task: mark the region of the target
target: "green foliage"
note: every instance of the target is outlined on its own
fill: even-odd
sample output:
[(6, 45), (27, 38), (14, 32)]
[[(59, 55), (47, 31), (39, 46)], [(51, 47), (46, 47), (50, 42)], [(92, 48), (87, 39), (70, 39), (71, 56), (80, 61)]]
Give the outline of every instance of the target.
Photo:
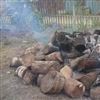
[(100, 20), (98, 18), (94, 18), (92, 22), (93, 22), (92, 28), (93, 27), (100, 27)]

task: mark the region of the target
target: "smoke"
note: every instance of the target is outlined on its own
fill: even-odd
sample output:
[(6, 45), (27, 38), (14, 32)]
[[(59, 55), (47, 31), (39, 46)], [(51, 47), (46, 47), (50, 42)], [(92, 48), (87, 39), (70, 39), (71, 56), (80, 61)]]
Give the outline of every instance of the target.
[(29, 6), (29, 2), (24, 2), (26, 1), (22, 2), (17, 0), (10, 2), (7, 0), (1, 0), (0, 2), (2, 10), (0, 12), (1, 13), (0, 20), (2, 24), (1, 27), (3, 29), (10, 29), (12, 31), (18, 30), (19, 31), (35, 31), (40, 32), (44, 30), (42, 29), (44, 29), (42, 24), (41, 21), (41, 16), (33, 11), (30, 5)]

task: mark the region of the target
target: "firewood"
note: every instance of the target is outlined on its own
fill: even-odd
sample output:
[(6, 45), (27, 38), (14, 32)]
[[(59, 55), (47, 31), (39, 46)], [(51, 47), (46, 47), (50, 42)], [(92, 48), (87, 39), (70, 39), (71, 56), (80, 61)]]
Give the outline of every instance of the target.
[(81, 60), (80, 60), (77, 67), (77, 71), (84, 71), (84, 72), (93, 70), (99, 68), (100, 68), (100, 60), (91, 58), (85, 58)]
[(66, 65), (66, 66), (63, 67), (60, 71), (60, 73), (62, 73), (66, 79), (69, 78), (71, 78), (73, 76), (73, 72), (71, 68), (70, 67)]
[(37, 53), (38, 52), (43, 48), (44, 48), (44, 45), (42, 43), (38, 42), (36, 43), (34, 43), (34, 45), (30, 47), (29, 47), (25, 50), (25, 54), (30, 53), (31, 53), (35, 56)]
[(67, 52), (67, 57), (70, 59), (74, 59), (74, 58), (82, 56), (83, 54), (79, 52), (75, 51), (74, 52), (68, 53)]
[(73, 98), (79, 97), (83, 95), (85, 91), (85, 86), (80, 82), (74, 79), (70, 78), (69, 78), (67, 79), (66, 79), (64, 87), (64, 90), (67, 95)]
[(63, 75), (60, 75), (62, 74), (58, 72), (53, 69), (54, 70), (50, 70), (44, 77), (41, 82), (40, 90), (44, 93), (60, 93), (62, 91), (65, 81), (65, 79)]
[(100, 72), (100, 71), (95, 71), (91, 72), (83, 76), (79, 79), (78, 80), (84, 84), (86, 88), (86, 90), (90, 89), (93, 84), (96, 80), (98, 75)]
[(46, 55), (51, 53), (59, 51), (59, 48), (54, 46), (48, 45), (46, 45), (43, 49), (43, 53)]
[(94, 87), (90, 89), (90, 98), (93, 100), (100, 100), (100, 87), (98, 86), (99, 87)]
[(83, 36), (78, 36), (80, 37), (76, 37), (75, 40), (74, 45), (75, 43), (75, 48), (78, 52), (82, 52), (86, 49), (85, 46), (85, 40)]
[(39, 74), (37, 80), (37, 86), (40, 87), (42, 79), (43, 79), (45, 75), (43, 74)]
[(40, 74), (45, 74), (49, 71), (50, 71), (51, 68), (53, 68), (57, 70), (58, 72), (60, 70), (60, 66), (59, 62), (55, 61), (34, 61), (34, 64), (33, 62), (31, 68), (33, 73)]
[(45, 60), (48, 61), (54, 61), (63, 62), (63, 58), (60, 52), (54, 52), (50, 54), (45, 56)]
[(83, 59), (88, 57), (90, 55), (86, 54), (80, 57), (78, 57), (70, 62), (71, 68), (73, 68), (73, 69), (77, 67), (79, 61)]
[(37, 74), (33, 74), (31, 70), (26, 70), (26, 71), (23, 78), (23, 84), (26, 85), (32, 84), (36, 82), (37, 76)]
[(24, 75), (27, 69), (25, 66), (20, 66), (15, 70), (17, 71), (15, 71), (17, 75), (21, 78), (23, 78)]
[(18, 67), (22, 65), (22, 64), (19, 58), (15, 57), (14, 57), (11, 62), (9, 67)]
[(85, 73), (79, 72), (74, 72), (73, 75), (72, 79), (73, 78), (77, 80), (81, 78), (81, 77), (85, 75)]
[(42, 51), (41, 49), (39, 52), (38, 51), (35, 57), (35, 61), (44, 61), (45, 60), (45, 56)]
[(28, 53), (22, 57), (21, 61), (24, 66), (28, 67), (32, 66), (31, 65), (34, 61), (34, 55), (32, 53)]

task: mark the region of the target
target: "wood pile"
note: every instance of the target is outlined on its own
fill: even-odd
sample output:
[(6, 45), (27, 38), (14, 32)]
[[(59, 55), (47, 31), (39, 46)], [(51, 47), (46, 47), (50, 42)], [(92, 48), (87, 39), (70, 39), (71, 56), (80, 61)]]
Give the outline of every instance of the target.
[(33, 84), (35, 83), (40, 89), (40, 91), (46, 94), (61, 93), (62, 91), (69, 96), (73, 98), (76, 98), (84, 95), (88, 90), (90, 93), (90, 97), (95, 100), (95, 99), (99, 98), (100, 99), (100, 53), (100, 43), (98, 42), (100, 38), (100, 34), (96, 32), (97, 33), (89, 34), (91, 33), (85, 31), (79, 32), (73, 32), (73, 34), (71, 34), (64, 32), (58, 32), (56, 31), (51, 37), (51, 41), (49, 44), (45, 45), (41, 43), (37, 42), (35, 43), (30, 47), (26, 49), (22, 57), (14, 57), (10, 63), (10, 67), (14, 67), (17, 68), (16, 71), (17, 76), (21, 78), (23, 83), (24, 84), (28, 85), (29, 84)]

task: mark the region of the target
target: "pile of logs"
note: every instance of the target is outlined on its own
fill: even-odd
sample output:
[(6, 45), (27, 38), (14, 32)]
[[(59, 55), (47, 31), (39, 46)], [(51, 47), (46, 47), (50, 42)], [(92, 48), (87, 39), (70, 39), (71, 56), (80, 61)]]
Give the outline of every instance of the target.
[(37, 84), (38, 88), (39, 86), (41, 91), (42, 92), (46, 94), (61, 93), (62, 91), (69, 96), (73, 98), (78, 98), (76, 97), (83, 96), (87, 91), (91, 94), (87, 96), (89, 96), (93, 99), (100, 99), (100, 39), (100, 30), (95, 30), (93, 34), (90, 33), (85, 31), (79, 32), (73, 32), (73, 34), (71, 34), (64, 32), (55, 32), (51, 37), (51, 41), (49, 44), (45, 45), (41, 43), (37, 42), (32, 45), (32, 46), (27, 48), (24, 53), (23, 56), (19, 57), (14, 57), (10, 63), (10, 67), (15, 67), (17, 76), (19, 76), (22, 80), (23, 84)]

